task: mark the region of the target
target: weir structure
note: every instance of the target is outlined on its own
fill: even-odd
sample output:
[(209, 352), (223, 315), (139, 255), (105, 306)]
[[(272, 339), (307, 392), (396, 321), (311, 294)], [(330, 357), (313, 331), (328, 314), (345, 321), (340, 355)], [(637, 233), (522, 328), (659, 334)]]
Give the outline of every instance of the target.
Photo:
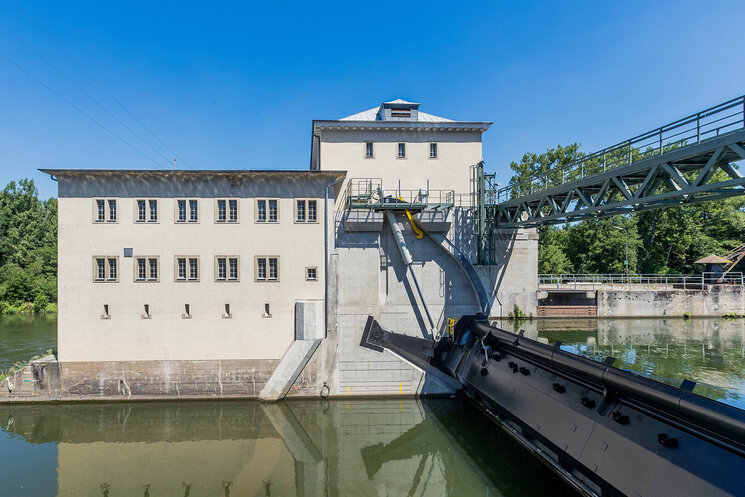
[(423, 369), (446, 374), (460, 383), (466, 397), (507, 433), (583, 495), (592, 496), (648, 495), (709, 496), (738, 495), (745, 486), (745, 478), (741, 470), (745, 461), (745, 411), (693, 394), (694, 381), (685, 380), (678, 389), (613, 367), (614, 358), (609, 357), (602, 363), (577, 356), (560, 348), (561, 342), (549, 345), (491, 326), (484, 316), (465, 316), (458, 321), (451, 336), (435, 341), (393, 333), (384, 329), (369, 316), (359, 345), (377, 352), (390, 351)]

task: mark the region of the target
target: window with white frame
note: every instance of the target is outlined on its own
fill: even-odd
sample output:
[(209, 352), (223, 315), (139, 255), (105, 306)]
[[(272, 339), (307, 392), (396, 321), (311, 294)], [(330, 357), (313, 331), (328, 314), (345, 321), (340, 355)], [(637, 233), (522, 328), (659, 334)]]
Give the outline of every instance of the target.
[(157, 200), (151, 199), (152, 200), (148, 200), (149, 210), (149, 217), (148, 221), (151, 222), (157, 222), (158, 218), (158, 205)]
[(365, 145), (365, 158), (374, 158), (374, 153), (373, 142), (366, 142)]
[(117, 222), (117, 199), (95, 199), (94, 210), (94, 222), (100, 223), (107, 222)]
[(279, 219), (279, 199), (256, 199), (256, 222), (261, 223), (277, 223)]
[(239, 256), (216, 256), (215, 261), (215, 281), (239, 281)]
[(114, 256), (95, 256), (93, 259), (93, 282), (118, 282), (118, 257)]
[(432, 159), (436, 159), (438, 156), (438, 144), (436, 143), (430, 143), (429, 146), (429, 158)]
[(188, 223), (186, 222), (194, 223), (198, 222), (198, 201), (195, 199), (177, 199), (176, 204), (176, 222), (181, 223)]
[(135, 258), (135, 273), (134, 278), (136, 282), (159, 282), (159, 258), (156, 256), (139, 256)]
[(149, 222), (153, 223), (158, 222), (158, 199), (138, 199), (136, 202), (136, 216), (135, 221), (140, 223)]
[(227, 222), (230, 223), (237, 223), (239, 219), (238, 200), (236, 199), (216, 199), (216, 222), (223, 223)]
[(317, 209), (317, 200), (303, 199), (296, 199), (296, 212), (295, 221), (298, 223), (314, 223), (318, 222)]
[(318, 279), (318, 271), (317, 267), (306, 267), (305, 270), (305, 277), (306, 281), (317, 281)]
[(255, 259), (255, 281), (279, 281), (279, 256), (257, 256)]
[(147, 218), (147, 211), (146, 200), (139, 199), (141, 200), (137, 200), (137, 213), (136, 222), (146, 222)]
[(406, 144), (404, 143), (398, 143), (397, 150), (397, 158), (401, 159), (405, 159), (406, 157)]
[(175, 270), (174, 272), (176, 281), (199, 281), (199, 258), (196, 256), (175, 256)]

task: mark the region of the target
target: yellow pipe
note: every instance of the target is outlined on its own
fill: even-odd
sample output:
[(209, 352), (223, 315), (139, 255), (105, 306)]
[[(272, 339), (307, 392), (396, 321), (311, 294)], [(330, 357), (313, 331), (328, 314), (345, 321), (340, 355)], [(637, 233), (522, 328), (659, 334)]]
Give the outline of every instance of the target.
[[(409, 210), (405, 210), (407, 216), (412, 228), (416, 234), (416, 238), (418, 239), (422, 239), (424, 235), (424, 234), (421, 229), (419, 229), (414, 220)], [(404, 199), (400, 197), (397, 199), (403, 202), (405, 200)]]

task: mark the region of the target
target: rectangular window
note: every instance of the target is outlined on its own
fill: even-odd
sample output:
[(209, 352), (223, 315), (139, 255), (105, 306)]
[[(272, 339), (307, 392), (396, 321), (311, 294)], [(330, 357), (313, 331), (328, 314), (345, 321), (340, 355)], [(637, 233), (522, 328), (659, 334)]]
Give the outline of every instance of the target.
[(226, 222), (237, 223), (239, 220), (238, 203), (238, 199), (216, 199), (216, 222)]
[(257, 258), (257, 266), (256, 279), (259, 280), (266, 280), (266, 258)]
[(187, 258), (179, 257), (177, 260), (177, 280), (187, 280)]
[(228, 277), (229, 280), (238, 280), (238, 259), (236, 258), (228, 258), (228, 264), (229, 268)]
[(135, 276), (135, 281), (142, 282), (146, 281), (149, 282), (156, 282), (159, 280), (158, 273), (158, 257), (136, 257)]
[(279, 281), (279, 257), (275, 256), (258, 256), (255, 260), (255, 281)]
[(158, 258), (148, 258), (149, 275), (148, 280), (151, 281), (158, 281)]
[(228, 201), (229, 214), (228, 221), (231, 222), (237, 222), (238, 220), (238, 202), (236, 199), (232, 199)]
[(138, 210), (137, 219), (138, 222), (145, 222), (146, 220), (146, 201), (144, 200), (138, 200), (137, 203)]
[(180, 223), (193, 222), (198, 222), (198, 201), (195, 199), (178, 199), (176, 202), (176, 222)]
[(302, 223), (306, 222), (306, 200), (296, 200), (296, 222), (300, 222)]
[(102, 222), (106, 220), (105, 215), (105, 200), (100, 199), (96, 201), (97, 205), (97, 216), (96, 220), (100, 222)]
[(177, 256), (175, 259), (175, 281), (199, 281), (199, 261), (198, 257)]
[(189, 210), (190, 214), (189, 221), (192, 222), (197, 222), (198, 220), (198, 201), (196, 200), (189, 200)]
[(157, 200), (149, 200), (149, 222), (157, 222), (158, 218)]
[(256, 223), (277, 223), (279, 219), (279, 199), (257, 199), (256, 204)]
[(180, 222), (186, 222), (187, 220), (187, 205), (186, 200), (177, 200), (178, 212), (177, 217), (177, 221)]
[(317, 201), (315, 200), (308, 200), (308, 222), (317, 222)]
[(430, 143), (429, 154), (429, 158), (434, 159), (438, 157), (438, 153), (437, 149), (438, 149), (437, 143)]
[(238, 256), (216, 256), (216, 281), (239, 281), (239, 260)]
[(365, 158), (373, 158), (373, 144), (372, 142), (369, 142), (365, 143)]
[(189, 258), (189, 280), (196, 281), (199, 279), (198, 268), (198, 259), (196, 258)]
[(270, 280), (278, 280), (278, 258), (268, 258), (268, 267), (269, 265), (268, 278)]
[(295, 223), (313, 223), (317, 222), (317, 200), (296, 200), (296, 214)]
[(276, 200), (268, 200), (269, 213), (268, 214), (268, 222), (277, 222), (278, 220), (278, 201)]
[(317, 267), (306, 267), (306, 281), (317, 281)]
[(117, 258), (107, 258), (108, 270), (108, 276), (107, 281), (117, 281)]
[(405, 143), (398, 143), (398, 151), (397, 158), (402, 159), (406, 158), (406, 152)]
[(117, 222), (117, 199), (96, 199), (95, 201), (94, 222)]
[(104, 281), (106, 277), (106, 258), (96, 258), (96, 274), (95, 281)]

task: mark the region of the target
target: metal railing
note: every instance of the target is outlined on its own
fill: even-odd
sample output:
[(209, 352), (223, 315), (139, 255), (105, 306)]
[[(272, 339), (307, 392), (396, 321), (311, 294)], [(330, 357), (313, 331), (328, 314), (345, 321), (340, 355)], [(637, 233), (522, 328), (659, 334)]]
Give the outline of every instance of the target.
[(558, 167), (540, 173), (529, 180), (518, 183), (513, 183), (496, 191), (495, 203), (502, 203), (515, 197), (532, 194), (614, 168), (626, 165), (688, 145), (696, 144), (723, 134), (745, 128), (745, 95), (734, 99), (673, 122), (583, 157), (565, 166)]
[(437, 206), (452, 207), (455, 202), (455, 190), (435, 190), (423, 188), (419, 189), (395, 189), (383, 188), (384, 198), (380, 198), (380, 191), (383, 181), (379, 178), (352, 178), (348, 182), (345, 194), (348, 208), (404, 208), (408, 206), (415, 208), (421, 208), (425, 206)]
[(539, 274), (538, 279), (539, 289), (575, 290), (593, 290), (597, 288), (640, 289), (658, 290), (679, 289), (701, 289), (709, 285), (745, 285), (742, 272), (731, 272), (722, 278), (722, 273), (708, 272), (704, 272), (692, 275), (674, 274), (570, 274)]

